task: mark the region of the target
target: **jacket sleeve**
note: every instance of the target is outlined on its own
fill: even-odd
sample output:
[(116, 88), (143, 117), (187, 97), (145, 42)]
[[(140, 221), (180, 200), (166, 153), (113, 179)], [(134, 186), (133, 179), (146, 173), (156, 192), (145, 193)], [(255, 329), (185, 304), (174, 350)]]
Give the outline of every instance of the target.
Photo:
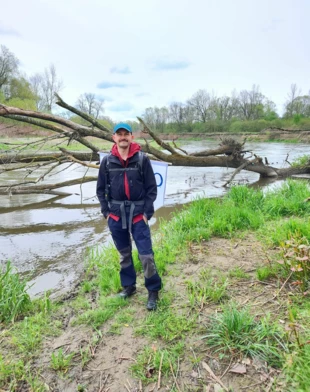
[(145, 217), (146, 216), (148, 220), (151, 219), (151, 218), (154, 213), (154, 206), (153, 204), (156, 199), (157, 195), (157, 186), (155, 177), (151, 163), (148, 157), (145, 154), (144, 158), (143, 167), (144, 182), (145, 194), (144, 213)]
[(106, 196), (106, 180), (107, 182), (105, 166), (106, 168), (106, 157), (104, 157), (100, 165), (97, 182), (97, 187), (96, 191), (101, 207), (101, 211), (106, 219), (109, 213), (109, 209), (108, 202)]

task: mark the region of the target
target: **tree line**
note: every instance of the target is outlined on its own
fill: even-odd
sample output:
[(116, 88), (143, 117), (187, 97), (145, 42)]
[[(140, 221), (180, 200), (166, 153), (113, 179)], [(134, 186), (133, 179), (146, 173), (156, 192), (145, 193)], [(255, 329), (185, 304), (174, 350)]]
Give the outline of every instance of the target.
[(310, 126), (310, 90), (308, 95), (302, 95), (301, 91), (296, 84), (292, 84), (286, 97), (284, 114), (281, 118), (277, 112), (276, 104), (261, 93), (259, 86), (253, 85), (251, 90), (234, 91), (230, 96), (225, 96), (219, 97), (202, 88), (191, 96), (186, 102), (173, 102), (169, 106), (159, 107), (150, 107), (146, 109), (142, 117), (154, 130), (163, 133), (168, 132), (175, 128), (179, 132), (217, 132), (230, 131), (232, 132), (259, 131), (269, 126), (282, 127), (293, 125), (305, 125), (309, 130)]
[[(217, 96), (205, 89), (201, 89), (195, 93), (185, 102), (173, 102), (168, 106), (146, 108), (142, 116), (143, 120), (157, 133), (185, 133), (193, 132), (197, 133), (214, 132), (257, 132), (268, 127), (285, 127), (296, 126), (300, 129), (310, 129), (310, 91), (305, 96), (296, 84), (292, 84), (285, 98), (283, 117), (279, 116), (275, 103), (261, 93), (259, 86), (255, 85), (249, 90), (233, 91), (231, 96)], [(6, 46), (0, 45), (0, 101), (6, 105), (31, 110), (35, 110), (48, 113), (53, 113), (55, 102), (55, 94), (59, 94), (64, 87), (63, 82), (57, 75), (56, 68), (52, 63), (41, 72), (28, 76), (20, 72), (20, 60)], [(104, 115), (104, 100), (92, 93), (88, 92), (79, 96), (74, 104), (76, 108), (94, 118), (110, 129), (113, 125), (113, 120)], [(67, 111), (59, 115), (81, 124), (84, 120)], [(139, 129), (139, 123), (135, 121), (130, 121), (135, 131)]]

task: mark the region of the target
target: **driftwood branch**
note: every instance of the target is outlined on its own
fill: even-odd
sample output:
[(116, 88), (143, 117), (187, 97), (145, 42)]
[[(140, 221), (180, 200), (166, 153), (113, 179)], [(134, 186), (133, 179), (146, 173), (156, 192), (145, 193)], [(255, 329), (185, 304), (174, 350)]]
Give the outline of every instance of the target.
[(8, 186), (0, 186), (0, 195), (9, 194), (11, 195), (16, 194), (33, 194), (38, 193), (58, 195), (70, 195), (70, 193), (58, 192), (53, 190), (64, 187), (68, 187), (73, 185), (77, 185), (97, 180), (97, 177), (91, 176), (87, 177), (83, 177), (82, 179), (76, 179), (63, 182), (54, 184), (46, 184), (36, 185), (24, 186), (20, 184), (16, 184)]
[[(55, 168), (59, 165), (62, 171), (68, 168), (60, 165), (64, 163), (77, 164), (90, 168), (99, 168), (99, 150), (94, 140), (90, 141), (89, 137), (113, 142), (112, 132), (97, 120), (64, 102), (57, 94), (57, 104), (82, 118), (89, 123), (89, 126), (82, 125), (70, 120), (53, 114), (21, 109), (0, 104), (0, 116), (28, 124), (48, 131), (47, 137), (39, 140), (12, 147), (9, 151), (0, 153), (0, 173), (21, 169), (26, 171), (25, 179), (36, 170), (46, 165), (45, 171), (37, 180), (23, 184), (5, 185), (0, 188), (1, 193), (41, 193), (54, 192), (59, 186), (68, 186), (91, 181), (96, 181), (97, 177), (86, 177), (78, 180), (74, 183), (70, 182), (52, 185), (38, 184), (47, 175), (55, 174)], [(267, 158), (263, 159), (254, 154), (255, 160), (245, 156), (249, 151), (244, 148), (246, 138), (240, 143), (229, 137), (223, 138), (218, 148), (188, 154), (186, 150), (179, 148), (173, 139), (173, 144), (167, 143), (157, 136), (143, 120), (137, 117), (145, 133), (149, 134), (159, 147), (155, 147), (145, 140), (142, 144), (142, 150), (156, 159), (169, 163), (175, 166), (208, 167), (219, 167), (236, 169), (225, 185), (226, 187), (240, 171), (244, 170), (257, 173), (263, 178), (283, 178), (299, 174), (310, 174), (310, 161), (303, 167), (276, 168), (269, 165)], [(87, 148), (89, 152), (71, 152), (59, 145), (59, 151), (51, 152), (40, 151), (44, 145), (54, 139), (60, 139), (62, 145), (64, 140), (69, 144), (73, 139)], [(37, 147), (37, 152), (26, 153), (29, 147)]]
[(93, 118), (87, 114), (81, 111), (74, 107), (69, 105), (61, 99), (61, 97), (57, 94), (55, 94), (55, 95), (57, 99), (56, 103), (57, 105), (66, 109), (73, 113), (77, 114), (80, 117), (89, 122), (95, 127), (99, 129), (104, 132), (105, 137), (107, 138), (106, 140), (112, 141), (111, 132), (108, 128), (103, 125), (98, 121)]
[(137, 118), (144, 128), (143, 131), (151, 136), (156, 143), (161, 147), (162, 147), (168, 151), (172, 154), (179, 155), (174, 148), (173, 148), (167, 143), (166, 143), (163, 141), (153, 132), (151, 130), (146, 124), (143, 120), (142, 118), (138, 117)]

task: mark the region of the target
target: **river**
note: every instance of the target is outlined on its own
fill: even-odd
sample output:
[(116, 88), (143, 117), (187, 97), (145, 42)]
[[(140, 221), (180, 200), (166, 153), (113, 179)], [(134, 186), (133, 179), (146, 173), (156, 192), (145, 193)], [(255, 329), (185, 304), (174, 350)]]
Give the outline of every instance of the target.
[[(68, 289), (78, 278), (83, 269), (87, 247), (102, 246), (108, 243), (111, 239), (105, 220), (101, 216), (98, 200), (95, 195), (96, 182), (61, 189), (73, 195), (66, 197), (55, 197), (48, 195), (26, 195), (0, 196), (0, 262), (3, 266), (9, 259), (20, 273), (30, 279), (31, 287), (29, 291), (31, 295), (36, 295), (46, 290), (52, 290), (57, 293)], [(234, 169), (214, 168), (178, 167), (169, 166), (168, 171), (165, 205), (156, 212), (150, 223), (153, 229), (157, 228), (159, 218), (169, 219), (170, 214), (183, 204), (192, 201), (196, 196), (215, 197), (221, 196), (228, 190), (222, 186), (231, 176)], [(269, 164), (278, 167), (284, 167), (288, 165), (285, 161), (288, 155), (288, 161), (305, 154), (310, 155), (310, 144), (264, 143), (247, 143), (246, 148), (253, 151), (259, 156), (268, 157)], [(53, 178), (49, 177), (45, 181), (64, 181), (84, 176), (86, 168), (74, 164), (67, 170), (58, 169), (58, 173)], [(259, 186), (269, 185), (271, 181), (258, 181), (258, 174), (243, 171), (235, 177), (234, 182)], [(219, 144), (214, 141), (187, 142), (183, 148), (190, 152), (214, 148)], [(24, 171), (0, 173), (1, 185), (23, 180), (25, 175)], [(86, 175), (97, 175), (97, 169), (89, 169)], [(36, 178), (28, 176), (28, 180)]]

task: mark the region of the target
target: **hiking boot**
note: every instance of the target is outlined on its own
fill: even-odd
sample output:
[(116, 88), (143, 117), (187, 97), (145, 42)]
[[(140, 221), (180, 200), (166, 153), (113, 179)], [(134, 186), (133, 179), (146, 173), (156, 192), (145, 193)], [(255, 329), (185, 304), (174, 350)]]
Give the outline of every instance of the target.
[(135, 285), (133, 286), (128, 286), (124, 287), (122, 292), (120, 294), (119, 292), (119, 297), (126, 299), (127, 298), (131, 296), (136, 293), (136, 287)]
[(148, 297), (147, 306), (146, 306), (149, 311), (151, 311), (156, 310), (157, 306), (157, 303), (159, 299), (158, 292), (159, 291), (149, 291)]

